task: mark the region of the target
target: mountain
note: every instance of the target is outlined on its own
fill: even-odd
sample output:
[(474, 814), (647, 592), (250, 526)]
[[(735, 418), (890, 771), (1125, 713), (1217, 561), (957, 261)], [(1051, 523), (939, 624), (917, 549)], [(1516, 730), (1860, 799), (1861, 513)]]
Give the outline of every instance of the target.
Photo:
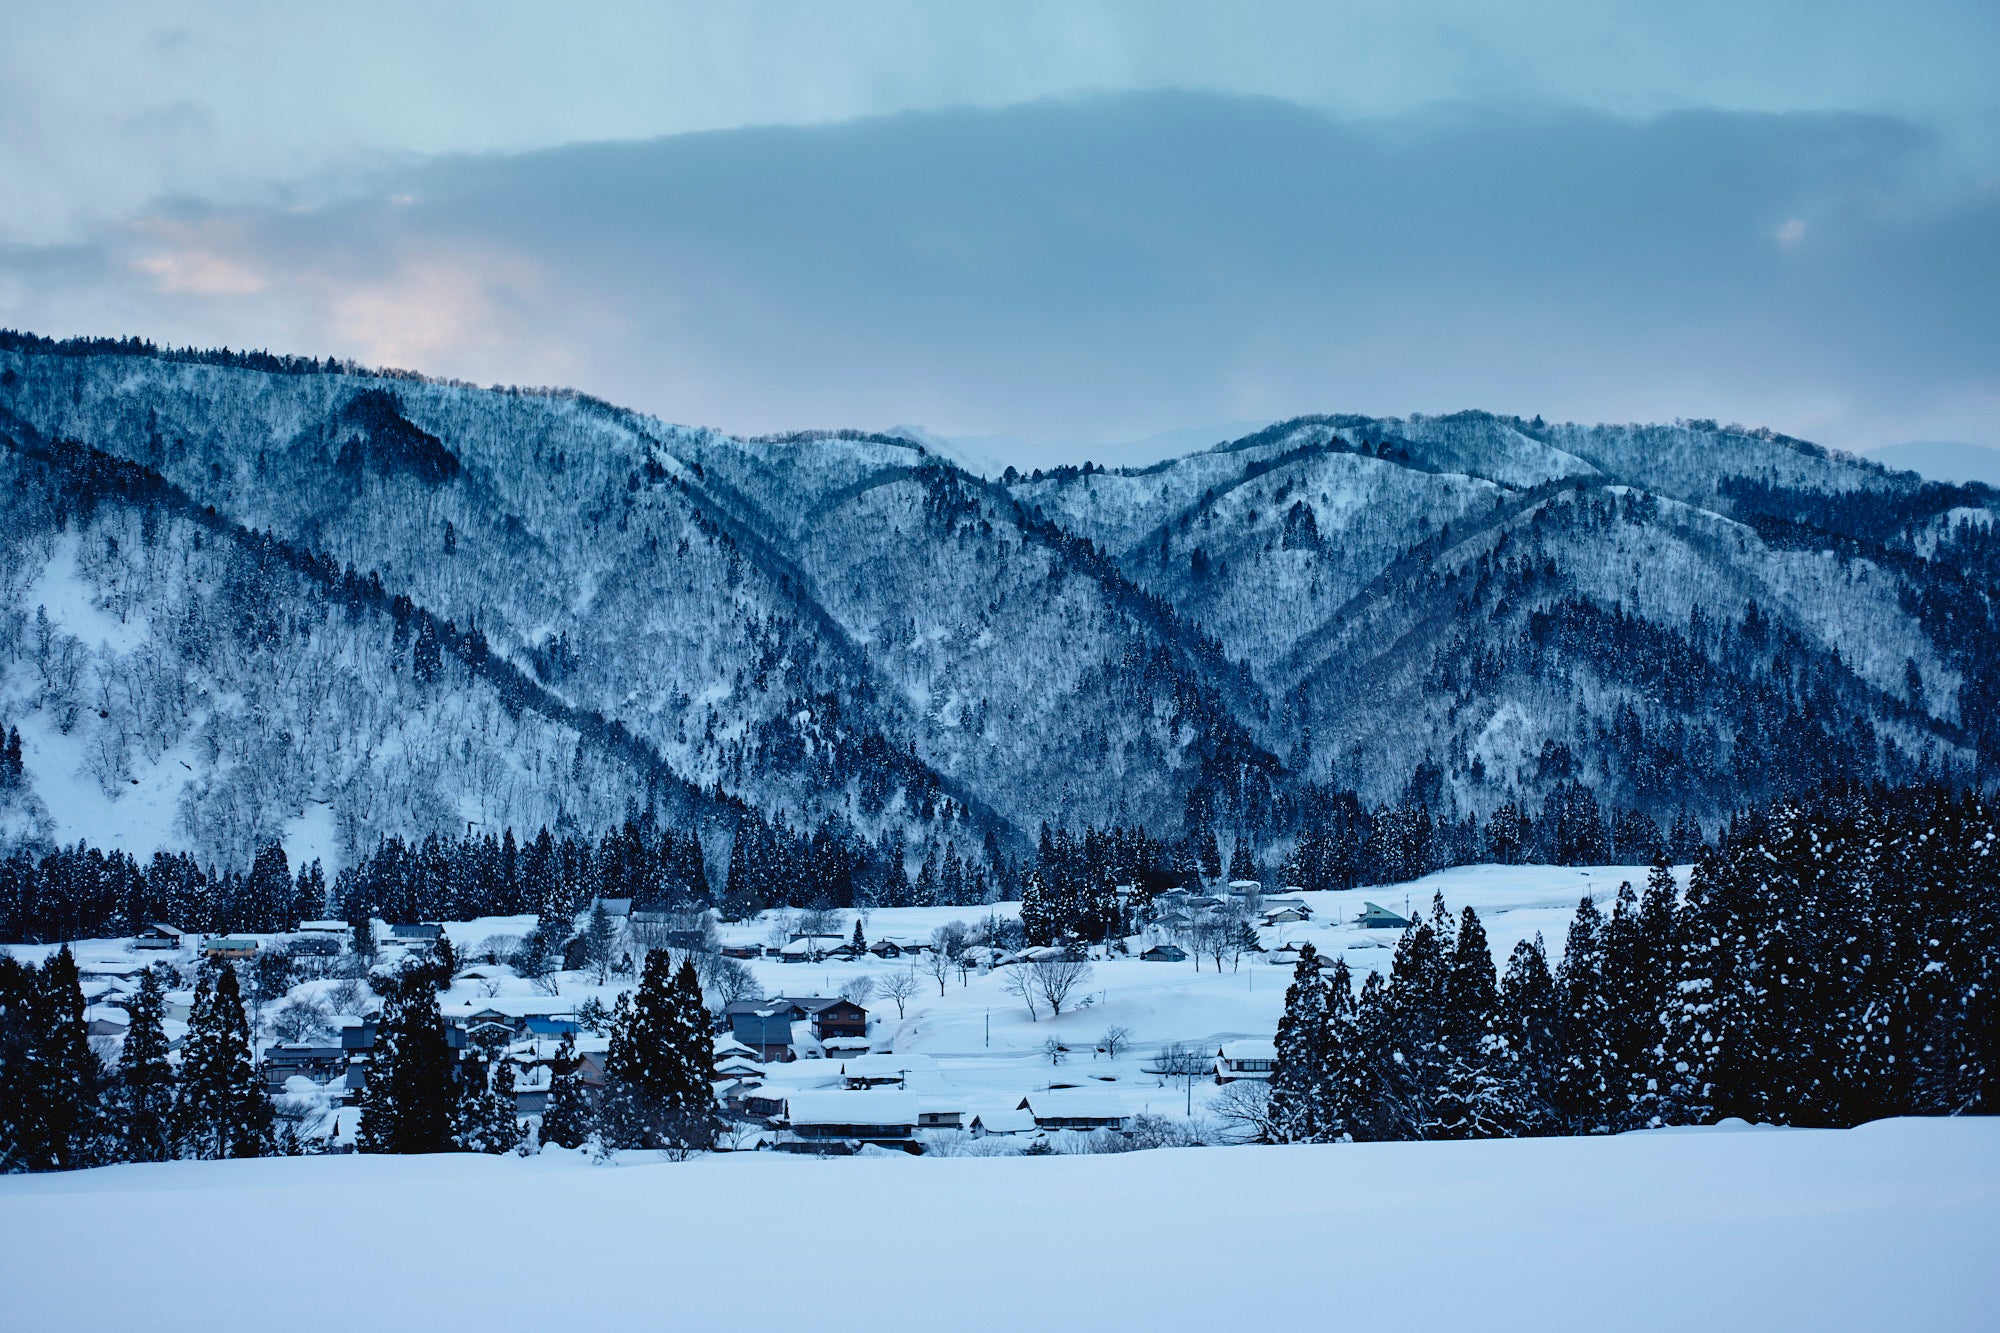
[(0, 588), (0, 719), (32, 740), (9, 828), (44, 842), (122, 828), (228, 859), (330, 810), (338, 855), (460, 824), (602, 828), (644, 807), (721, 828), (746, 811), (879, 847), (1025, 847), (1038, 825), (1142, 824), (1161, 835), (1219, 829), (1281, 841), (1330, 789), (1460, 820), (1584, 781), (1613, 807), (1714, 812), (1827, 774), (1983, 769), (2000, 751), (1992, 491), (1936, 484), (1770, 433), (1714, 425), (1573, 426), (1490, 416), (1299, 418), (1151, 467), (973, 475), (919, 433), (818, 432), (753, 439), (670, 425), (571, 392), (481, 388), (304, 359), (0, 338), (0, 413), (9, 557)]

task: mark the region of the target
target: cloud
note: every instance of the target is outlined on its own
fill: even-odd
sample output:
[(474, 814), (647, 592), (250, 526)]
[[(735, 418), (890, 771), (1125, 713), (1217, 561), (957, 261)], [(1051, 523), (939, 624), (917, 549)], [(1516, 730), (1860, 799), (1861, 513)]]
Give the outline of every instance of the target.
[(125, 311), (116, 332), (360, 356), (483, 381), (567, 382), (671, 418), (746, 430), (918, 421), (941, 432), (1102, 441), (1209, 422), (1318, 410), (1443, 411), (1469, 406), (1582, 419), (1741, 418), (1852, 447), (1921, 436), (1991, 439), (2000, 387), (2000, 192), (1941, 185), (1935, 137), (1891, 116), (1688, 112), (1653, 117), (1462, 107), (1356, 121), (1261, 98), (1142, 94), (430, 160), (339, 202), (289, 209), (185, 209), (101, 234), (81, 249), (0, 252), (7, 322), (75, 332), (77, 312)]

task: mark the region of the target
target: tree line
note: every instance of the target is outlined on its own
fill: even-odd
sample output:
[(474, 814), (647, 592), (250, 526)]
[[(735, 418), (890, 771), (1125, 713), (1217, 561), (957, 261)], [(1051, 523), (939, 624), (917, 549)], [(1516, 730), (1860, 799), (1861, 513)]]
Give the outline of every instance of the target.
[(2000, 1109), (2000, 899), (1994, 894), (2000, 823), (1993, 803), (1938, 787), (1895, 789), (1842, 784), (1742, 814), (1695, 863), (1684, 896), (1662, 862), (1641, 893), (1621, 884), (1608, 915), (1586, 896), (1574, 916), (1560, 961), (1552, 968), (1540, 936), (1515, 946), (1503, 971), (1496, 968), (1483, 924), (1470, 906), (1454, 918), (1440, 899), (1404, 933), (1387, 976), (1371, 972), (1357, 990), (1343, 960), (1326, 967), (1309, 944), (1302, 949), (1280, 1023), (1263, 1136), (1277, 1142), (1494, 1137), (1599, 1133), (1738, 1117), (1765, 1123), (1841, 1127), (1896, 1114), (1953, 1114)]

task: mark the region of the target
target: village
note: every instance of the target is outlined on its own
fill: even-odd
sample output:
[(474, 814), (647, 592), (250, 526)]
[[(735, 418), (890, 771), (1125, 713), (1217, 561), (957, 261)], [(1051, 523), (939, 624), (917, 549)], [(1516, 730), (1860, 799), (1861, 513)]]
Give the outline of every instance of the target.
[[(195, 969), (205, 956), (230, 961), (240, 976), (261, 1076), (279, 1121), (304, 1151), (351, 1151), (383, 1003), (369, 981), (419, 960), (451, 967), (438, 999), (451, 1051), (510, 1063), (516, 1111), (532, 1141), (561, 1055), (570, 1058), (587, 1097), (603, 1090), (609, 1013), (650, 949), (694, 959), (711, 1013), (714, 1093), (726, 1127), (717, 1147), (833, 1156), (879, 1151), (945, 1156), (1089, 1151), (1254, 1138), (1274, 1053), (1272, 1033), (1303, 944), (1358, 974), (1386, 968), (1410, 912), (1428, 908), (1436, 895), (1487, 914), (1496, 955), (1539, 932), (1559, 949), (1563, 926), (1581, 895), (1606, 897), (1645, 868), (1486, 867), (1449, 870), (1406, 885), (1313, 894), (1242, 880), (1159, 895), (1136, 920), (1135, 933), (1093, 945), (1022, 946), (1016, 905), (774, 912), (744, 922), (718, 923), (712, 911), (634, 911), (629, 900), (599, 899), (579, 915), (563, 971), (525, 977), (512, 960), (533, 917), (367, 924), (373, 958), (357, 956), (356, 926), (342, 920), (304, 921), (293, 933), (195, 936), (155, 923), (128, 939), (74, 942), (90, 1035), (101, 1056), (114, 1061), (140, 974), (153, 968), (166, 984), (166, 1033), (171, 1052), (185, 1035)], [(13, 946), (29, 962), (49, 947)]]

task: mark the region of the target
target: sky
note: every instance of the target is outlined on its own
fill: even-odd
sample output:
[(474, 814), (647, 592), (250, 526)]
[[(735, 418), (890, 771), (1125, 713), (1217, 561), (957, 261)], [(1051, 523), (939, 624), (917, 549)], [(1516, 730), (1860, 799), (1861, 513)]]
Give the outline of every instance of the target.
[(1702, 2), (1680, 4), (1316, 4), (390, 5), (76, 4), (11, 14), (0, 34), (0, 324), (56, 335), (138, 333), (158, 341), (340, 355), (486, 383), (570, 385), (677, 421), (736, 430), (919, 426), (1004, 463), (1137, 462), (1294, 413), (1494, 411), (1598, 422), (1703, 417), (1763, 425), (1859, 452), (1915, 440), (2000, 445), (2000, 53), (2000, 5)]

